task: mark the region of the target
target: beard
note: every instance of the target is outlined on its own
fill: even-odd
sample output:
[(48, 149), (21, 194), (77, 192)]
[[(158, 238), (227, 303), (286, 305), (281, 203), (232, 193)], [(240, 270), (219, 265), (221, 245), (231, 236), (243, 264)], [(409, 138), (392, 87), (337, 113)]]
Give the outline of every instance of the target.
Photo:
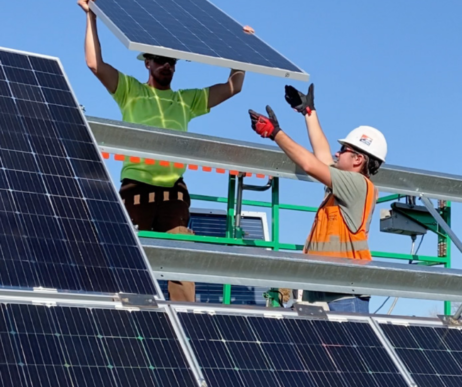
[(160, 76), (153, 74), (152, 75), (154, 79), (159, 85), (164, 86), (169, 86), (171, 82), (173, 77), (173, 73), (169, 74), (171, 75), (166, 75), (160, 74)]

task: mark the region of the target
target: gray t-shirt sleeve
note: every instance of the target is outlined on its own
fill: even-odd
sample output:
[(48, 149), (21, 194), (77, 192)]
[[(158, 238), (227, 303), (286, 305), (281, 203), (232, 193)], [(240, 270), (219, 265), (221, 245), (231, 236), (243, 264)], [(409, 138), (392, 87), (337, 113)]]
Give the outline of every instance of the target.
[(332, 192), (338, 205), (339, 205), (342, 215), (347, 225), (351, 232), (357, 232), (360, 227), (363, 220), (364, 213), (363, 215), (367, 194), (367, 184), (365, 178), (362, 174), (355, 172), (343, 171), (334, 167), (330, 167), (332, 186)]

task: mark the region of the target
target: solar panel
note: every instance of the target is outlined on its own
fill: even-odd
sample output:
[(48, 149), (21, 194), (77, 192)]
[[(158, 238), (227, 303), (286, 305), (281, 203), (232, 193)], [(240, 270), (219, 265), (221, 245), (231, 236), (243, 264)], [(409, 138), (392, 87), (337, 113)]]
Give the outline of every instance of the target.
[(410, 374), (419, 387), (424, 386), (434, 387), (443, 386), (457, 385), (462, 383), (462, 330), (458, 329), (452, 329), (445, 327), (435, 327), (410, 325), (380, 324), (380, 326), (389, 341), (394, 348), (397, 355), (402, 361)]
[(79, 307), (49, 307), (36, 305), (0, 304), (0, 337), (2, 350), (0, 352), (0, 384), (5, 387), (14, 386), (49, 386), (64, 387), (113, 386), (122, 387), (135, 386), (139, 387), (164, 386), (191, 386), (198, 385), (167, 314), (163, 311), (151, 312), (140, 312), (111, 309), (94, 309)]
[(260, 39), (254, 34), (248, 34), (243, 31), (243, 26), (231, 18), (207, 0), (100, 0), (91, 3), (91, 8), (116, 36), (128, 49), (215, 65), (306, 81), (309, 77), (306, 73)]
[(316, 320), (301, 318), (277, 318), (258, 316), (232, 314), (204, 313), (190, 313), (180, 310), (178, 315), (186, 335), (209, 386), (362, 386), (366, 387), (375, 386), (407, 386), (405, 380), (368, 322), (340, 322)]
[(85, 119), (78, 105), (58, 60), (28, 53), (18, 52), (0, 48), (0, 288), (18, 287), (29, 289), (40, 287), (76, 292), (157, 294), (155, 281), (118, 195), (111, 181)]
[[(226, 237), (226, 213), (217, 213), (212, 210), (209, 212), (204, 212), (203, 210), (191, 209), (191, 217), (189, 227), (199, 236)], [(263, 296), (264, 292), (268, 291), (268, 288), (260, 287), (231, 285), (231, 303), (235, 305), (243, 304), (261, 306), (266, 306), (266, 300)], [(223, 285), (210, 283), (196, 283), (196, 302), (205, 303), (223, 303)], [(255, 239), (266, 240), (264, 226), (262, 217), (258, 215), (245, 215), (245, 211), (241, 219), (241, 225), (243, 229), (247, 234), (245, 239)], [(166, 299), (168, 299), (168, 281), (158, 280), (158, 282)]]

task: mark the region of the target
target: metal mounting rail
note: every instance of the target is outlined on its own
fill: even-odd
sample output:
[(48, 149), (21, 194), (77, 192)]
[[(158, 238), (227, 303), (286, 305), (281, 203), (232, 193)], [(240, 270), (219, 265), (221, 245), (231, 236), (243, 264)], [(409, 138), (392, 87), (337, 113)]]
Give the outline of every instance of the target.
[[(86, 117), (89, 123), (100, 149), (105, 152), (130, 156), (177, 162), (267, 175), (307, 181), (315, 181), (299, 168), (277, 147), (215, 137), (162, 129), (93, 117)], [(381, 191), (393, 193), (417, 196), (422, 193), (431, 198), (453, 201), (462, 202), (462, 176), (396, 166), (385, 164), (372, 180)]]
[(139, 238), (157, 279), (170, 280), (185, 280), (199, 282), (253, 286), (274, 287), (334, 292), (436, 300), (462, 301), (462, 270), (438, 268), (420, 265), (394, 264), (381, 262), (307, 256), (295, 253), (270, 251), (258, 248), (214, 245), (180, 241), (161, 240), (152, 238)]

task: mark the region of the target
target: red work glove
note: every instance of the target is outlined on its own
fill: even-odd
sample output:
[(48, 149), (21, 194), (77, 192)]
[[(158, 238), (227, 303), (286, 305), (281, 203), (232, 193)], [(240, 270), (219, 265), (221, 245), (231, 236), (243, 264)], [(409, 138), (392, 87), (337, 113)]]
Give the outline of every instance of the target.
[(274, 141), (275, 137), (280, 130), (279, 124), (274, 112), (268, 104), (266, 108), (269, 117), (260, 114), (250, 109), (249, 108), (249, 113), (251, 120), (251, 125), (253, 130), (263, 138), (269, 138)]

